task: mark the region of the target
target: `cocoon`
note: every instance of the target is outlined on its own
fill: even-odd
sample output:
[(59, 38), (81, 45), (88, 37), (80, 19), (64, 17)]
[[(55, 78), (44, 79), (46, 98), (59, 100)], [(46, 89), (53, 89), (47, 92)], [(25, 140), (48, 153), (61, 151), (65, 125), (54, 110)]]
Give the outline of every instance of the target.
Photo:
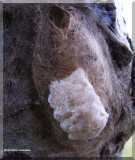
[(74, 71), (71, 75), (59, 81), (53, 81), (50, 85), (50, 94), (48, 98), (48, 102), (50, 103), (51, 108), (55, 109), (54, 110), (53, 114), (55, 119), (60, 122), (60, 126), (64, 131), (68, 133), (68, 138), (71, 140), (85, 140), (92, 139), (98, 136), (105, 127), (107, 123), (109, 115), (107, 114), (103, 105), (100, 100), (99, 96), (96, 93), (93, 87), (89, 81), (87, 77), (87, 76), (82, 68), (78, 68), (78, 69)]

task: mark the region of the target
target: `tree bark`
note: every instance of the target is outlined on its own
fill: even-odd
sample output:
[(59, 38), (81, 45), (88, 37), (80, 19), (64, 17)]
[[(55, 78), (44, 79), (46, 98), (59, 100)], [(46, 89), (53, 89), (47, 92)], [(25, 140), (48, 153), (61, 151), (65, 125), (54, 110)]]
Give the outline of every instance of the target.
[[(135, 129), (135, 106), (134, 102), (135, 92), (135, 64), (133, 61), (133, 52), (130, 41), (127, 34), (122, 30), (120, 21), (117, 21), (117, 6), (108, 3), (104, 4), (93, 3), (91, 4), (4, 4), (4, 45), (3, 49), (4, 65), (4, 149), (30, 149), (30, 152), (20, 152), (20, 156), (25, 157), (104, 157), (120, 157), (124, 145), (133, 133)], [(73, 73), (77, 68), (82, 68), (87, 75), (89, 81), (93, 87), (96, 93), (99, 97), (109, 117), (108, 121), (105, 127), (99, 135), (91, 140), (87, 139), (83, 140), (68, 140), (68, 133), (62, 130), (59, 122), (55, 120), (52, 109), (48, 101), (48, 97), (50, 93), (50, 86), (52, 82), (58, 81), (60, 82)], [(4, 157), (17, 157), (19, 153), (4, 152)]]

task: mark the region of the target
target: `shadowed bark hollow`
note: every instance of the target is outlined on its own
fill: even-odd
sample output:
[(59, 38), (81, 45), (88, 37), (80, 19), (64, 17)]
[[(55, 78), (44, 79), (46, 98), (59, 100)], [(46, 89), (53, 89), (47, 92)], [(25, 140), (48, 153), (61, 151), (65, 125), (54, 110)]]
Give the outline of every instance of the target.
[[(133, 52), (130, 41), (126, 32), (120, 28), (125, 22), (120, 22), (117, 17), (118, 9), (113, 3), (99, 4), (101, 3), (94, 3), (90, 4), (4, 4), (4, 12), (3, 16), (4, 24), (4, 47), (3, 51), (4, 63), (4, 148), (9, 149), (29, 149), (32, 151), (20, 153), (21, 157), (98, 157), (120, 157), (122, 150), (125, 143), (133, 133), (135, 129), (135, 106), (130, 96), (135, 96), (134, 85), (134, 65), (132, 65), (133, 59)], [(65, 78), (69, 76), (80, 67), (86, 74), (88, 80), (101, 102), (109, 116), (106, 126), (99, 135), (91, 140), (68, 140), (68, 132), (64, 132), (59, 122), (55, 120), (52, 109), (48, 101), (48, 97), (50, 93), (50, 84), (53, 82), (64, 82)], [(19, 153), (12, 153), (5, 152), (3, 156), (7, 157), (11, 156), (14, 157), (19, 156)]]

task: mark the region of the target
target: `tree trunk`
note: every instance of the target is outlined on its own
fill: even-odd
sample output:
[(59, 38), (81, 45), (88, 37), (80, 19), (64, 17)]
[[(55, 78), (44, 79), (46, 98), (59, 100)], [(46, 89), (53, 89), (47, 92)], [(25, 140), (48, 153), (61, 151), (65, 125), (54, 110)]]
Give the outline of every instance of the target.
[[(135, 129), (135, 104), (133, 103), (135, 94), (135, 82), (133, 56), (133, 52), (130, 41), (127, 34), (123, 29), (124, 23), (123, 17), (119, 18), (118, 13), (119, 8), (113, 3), (93, 3), (89, 4), (4, 4), (4, 49), (3, 53), (4, 61), (4, 149), (16, 149), (21, 150), (30, 149), (30, 152), (4, 152), (5, 157), (54, 157), (120, 157), (125, 143), (133, 133)], [(105, 119), (96, 118), (98, 111), (100, 114), (100, 108), (109, 117)], [(72, 118), (73, 120), (70, 127), (75, 128), (72, 132), (68, 127), (62, 126), (63, 122), (66, 123)], [(90, 102), (95, 103), (97, 97), (98, 105), (97, 110), (91, 108)], [(88, 98), (86, 103), (85, 99), (90, 95), (89, 86), (92, 86), (93, 98)], [(74, 112), (73, 117), (67, 117), (69, 107)], [(56, 108), (63, 117), (55, 117)], [(60, 110), (63, 103), (66, 104), (67, 109), (63, 111)], [(74, 88), (78, 85), (85, 86), (80, 90)], [(61, 93), (66, 94), (67, 101), (61, 97)], [(77, 124), (83, 127), (76, 131)], [(78, 118), (73, 118), (76, 113), (78, 113)], [(80, 68), (82, 72), (75, 72)], [(50, 95), (52, 101), (47, 100)], [(59, 102), (60, 108), (56, 107)], [(70, 141), (71, 135), (74, 135)], [(84, 76), (80, 76), (84, 72)]]

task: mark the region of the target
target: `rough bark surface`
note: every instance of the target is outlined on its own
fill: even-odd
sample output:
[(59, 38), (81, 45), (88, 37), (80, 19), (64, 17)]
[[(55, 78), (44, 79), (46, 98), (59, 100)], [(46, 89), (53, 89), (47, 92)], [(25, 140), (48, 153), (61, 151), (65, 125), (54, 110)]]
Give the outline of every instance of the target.
[[(117, 30), (117, 9), (114, 4), (94, 4), (4, 4), (4, 50), (3, 54), (4, 58), (4, 148), (10, 149), (30, 149), (32, 152), (25, 152), (21, 155), (28, 157), (105, 157), (119, 157), (125, 143), (135, 130), (135, 109), (132, 101), (130, 95), (134, 96), (134, 89), (132, 90), (135, 81), (130, 79), (132, 70), (133, 54), (128, 36), (121, 31), (124, 36), (120, 35)], [(52, 81), (65, 78), (79, 67), (83, 68), (95, 90), (104, 105), (106, 110), (109, 115), (109, 119), (107, 125), (98, 137), (90, 141), (70, 141), (66, 132), (61, 129), (59, 123), (53, 117), (53, 111), (48, 102), (49, 90), (49, 86)], [(11, 152), (4, 152), (5, 157), (11, 156)], [(134, 72), (132, 78), (134, 77)]]

